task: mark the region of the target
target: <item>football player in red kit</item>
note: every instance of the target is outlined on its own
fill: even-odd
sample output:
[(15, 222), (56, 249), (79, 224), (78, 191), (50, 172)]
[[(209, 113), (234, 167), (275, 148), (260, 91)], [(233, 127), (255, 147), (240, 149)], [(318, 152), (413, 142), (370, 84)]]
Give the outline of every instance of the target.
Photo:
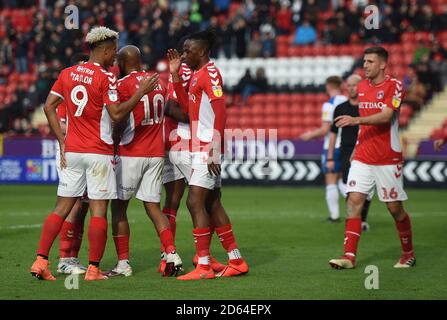
[(337, 127), (355, 126), (360, 125), (359, 132), (347, 183), (347, 208), (348, 212), (345, 230), (345, 254), (339, 259), (333, 259), (328, 262), (334, 269), (355, 268), (358, 242), (362, 231), (361, 224), (361, 212), (366, 198), (376, 188), (380, 201), (385, 202), (388, 210), (394, 219), (401, 243), (402, 251), (400, 259), (393, 267), (398, 268), (407, 268), (415, 266), (416, 260), (413, 249), (411, 220), (403, 205), (403, 201), (407, 200), (407, 195), (403, 188), (403, 178), (402, 173), (403, 159), (398, 130), (398, 118), (400, 106), (403, 96), (403, 86), (400, 81), (384, 73), (387, 65), (388, 53), (383, 47), (372, 47), (366, 49), (364, 53), (364, 67), (366, 79), (359, 82), (358, 87), (359, 113), (361, 117), (352, 117), (348, 115), (339, 116), (335, 120)]
[[(153, 222), (162, 244), (166, 253), (166, 266), (163, 273), (164, 276), (177, 275), (182, 269), (182, 262), (176, 251), (173, 236), (168, 218), (163, 214), (160, 208), (160, 201), (162, 182), (162, 174), (165, 154), (163, 138), (163, 116), (166, 92), (166, 88), (159, 84), (154, 90), (143, 96), (126, 121), (124, 129), (120, 137), (116, 172), (118, 199), (112, 201), (112, 214), (113, 236), (119, 260), (116, 266), (106, 275), (111, 276), (121, 275), (130, 276), (132, 271), (129, 261), (129, 243), (130, 231), (126, 212), (129, 201), (133, 195), (143, 202), (147, 214)], [(118, 64), (124, 77), (118, 81), (117, 87), (120, 101), (128, 101), (138, 89), (140, 81), (149, 75), (141, 68), (141, 53), (137, 47), (130, 45), (122, 48), (118, 53)]]
[[(195, 270), (185, 275), (178, 277), (179, 280), (189, 280), (212, 279), (216, 277), (210, 265), (211, 220), (214, 222), (215, 230), (223, 246), (228, 254), (229, 260), (228, 265), (216, 276), (234, 276), (248, 273), (248, 265), (242, 257), (235, 239), (229, 218), (221, 203), (221, 187), (220, 164), (223, 157), (224, 135), (226, 116), (222, 78), (218, 69), (210, 59), (209, 54), (217, 39), (215, 34), (211, 29), (189, 35), (183, 46), (182, 60), (194, 71), (188, 91), (188, 112), (190, 120), (191, 140), (191, 154), (192, 168), (189, 180), (189, 189), (187, 205), (192, 217), (194, 227), (193, 231), (198, 259), (198, 263)], [(177, 68), (171, 68), (171, 72), (175, 91), (180, 101), (185, 100), (185, 92), (178, 72), (181, 65), (178, 53), (174, 50), (168, 50), (168, 57), (172, 65), (177, 64)]]

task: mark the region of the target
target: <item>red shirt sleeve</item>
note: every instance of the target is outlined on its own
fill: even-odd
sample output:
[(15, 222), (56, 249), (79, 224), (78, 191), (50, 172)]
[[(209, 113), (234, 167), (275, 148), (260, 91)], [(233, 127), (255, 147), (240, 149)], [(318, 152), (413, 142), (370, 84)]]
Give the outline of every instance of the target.
[[(226, 121), (226, 110), (224, 97), (223, 92), (221, 75), (218, 71), (214, 72), (209, 71), (208, 73), (209, 77), (203, 77), (201, 83), (201, 87), (208, 97), (215, 116), (214, 123), (214, 129), (218, 131), (221, 135), (222, 140), (224, 136), (224, 132)], [(215, 138), (213, 136), (213, 141)]]
[(118, 81), (117, 84), (118, 100), (121, 101), (126, 101), (130, 98), (126, 82), (122, 81)]
[(61, 72), (58, 77), (58, 78), (51, 88), (50, 93), (55, 95), (61, 98), (62, 99), (64, 99), (63, 94), (63, 72)]
[(116, 78), (113, 74), (109, 73), (105, 74), (102, 81), (102, 94), (103, 104), (108, 105), (120, 104), (118, 95), (117, 86), (117, 82)]
[(391, 83), (389, 90), (387, 94), (385, 102), (387, 106), (387, 107), (391, 108), (395, 111), (399, 109), (402, 101), (404, 97), (404, 91), (403, 86), (401, 82), (397, 80), (392, 80)]

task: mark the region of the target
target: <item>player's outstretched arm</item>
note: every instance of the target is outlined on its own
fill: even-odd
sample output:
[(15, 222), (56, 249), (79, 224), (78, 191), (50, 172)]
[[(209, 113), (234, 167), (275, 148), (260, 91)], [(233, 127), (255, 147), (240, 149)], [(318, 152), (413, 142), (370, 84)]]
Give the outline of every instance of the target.
[(189, 117), (187, 113), (185, 113), (177, 102), (171, 99), (169, 99), (165, 107), (164, 112), (165, 115), (170, 117), (179, 122), (189, 123)]
[(155, 74), (150, 77), (142, 79), (139, 83), (139, 87), (136, 91), (131, 97), (130, 99), (122, 103), (118, 104), (107, 105), (106, 107), (110, 116), (113, 121), (117, 123), (123, 120), (135, 107), (144, 95), (152, 91), (157, 88), (159, 79), (159, 74)]
[(337, 117), (335, 120), (337, 127), (342, 128), (347, 126), (368, 125), (382, 125), (390, 123), (394, 114), (394, 110), (390, 108), (384, 108), (381, 113), (374, 114), (370, 116), (362, 117), (353, 117), (345, 115)]
[(300, 139), (307, 141), (314, 139), (323, 137), (330, 131), (331, 123), (326, 121), (322, 123), (321, 127), (312, 131), (304, 133), (304, 134), (300, 136)]
[(56, 95), (50, 93), (47, 98), (46, 103), (45, 101), (44, 111), (51, 129), (55, 134), (60, 146), (61, 160), (61, 167), (62, 169), (66, 167), (66, 163), (64, 154), (65, 142), (65, 137), (61, 127), (59, 119), (57, 115), (57, 108), (59, 104), (64, 100)]

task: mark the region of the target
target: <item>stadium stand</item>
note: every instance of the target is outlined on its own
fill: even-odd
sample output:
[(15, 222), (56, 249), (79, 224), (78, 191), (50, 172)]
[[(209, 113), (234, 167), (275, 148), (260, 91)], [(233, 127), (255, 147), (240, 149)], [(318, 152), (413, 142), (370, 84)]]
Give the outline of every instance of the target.
[[(389, 74), (403, 80), (407, 95), (399, 118), (403, 129), (419, 122), (419, 114), (427, 112), (437, 103), (434, 94), (443, 90), (447, 73), (447, 0), (415, 1), (366, 1), (308, 0), (254, 1), (200, 0), (195, 12), (189, 12), (191, 1), (186, 0), (168, 1), (95, 1), (85, 0), (80, 2), (80, 30), (68, 30), (64, 28), (64, 1), (2, 1), (0, 8), (0, 132), (8, 134), (34, 134), (36, 127), (41, 135), (48, 135), (49, 131), (41, 107), (58, 72), (67, 65), (72, 54), (86, 49), (82, 44), (83, 38), (92, 25), (102, 24), (120, 30), (120, 46), (130, 42), (141, 47), (146, 69), (156, 69), (158, 62), (163, 60), (167, 48), (175, 46), (184, 34), (211, 26), (216, 28), (222, 40), (213, 55), (222, 72), (227, 90), (229, 107), (228, 126), (232, 128), (278, 128), (279, 138), (296, 138), (305, 130), (319, 126), (321, 105), (326, 98), (323, 85), (326, 76), (335, 75), (345, 76), (352, 72), (361, 73), (362, 54), (366, 44), (381, 44), (390, 51)], [(247, 69), (253, 74), (260, 68), (264, 69), (268, 85), (267, 89), (241, 100), (237, 86)], [(367, 30), (361, 27), (364, 20), (363, 7), (369, 3), (376, 4), (381, 9), (383, 27), (378, 30)], [(295, 45), (296, 30), (305, 20), (316, 30), (317, 38), (312, 45)], [(446, 121), (441, 122), (431, 131), (409, 139), (419, 139), (438, 136), (446, 127)], [(29, 125), (31, 120), (35, 128)]]

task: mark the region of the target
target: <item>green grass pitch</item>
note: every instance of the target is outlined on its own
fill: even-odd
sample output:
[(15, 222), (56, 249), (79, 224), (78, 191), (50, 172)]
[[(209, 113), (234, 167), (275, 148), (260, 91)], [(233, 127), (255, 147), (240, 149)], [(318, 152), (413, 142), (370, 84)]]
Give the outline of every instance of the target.
[[(78, 290), (67, 290), (64, 285), (64, 276), (59, 276), (56, 282), (38, 281), (30, 276), (29, 269), (34, 258), (43, 220), (54, 205), (56, 188), (52, 186), (0, 186), (0, 283), (0, 299), (283, 299), (447, 299), (447, 237), (446, 190), (408, 190), (410, 200), (405, 204), (412, 217), (417, 265), (414, 269), (397, 270), (392, 267), (400, 256), (400, 245), (393, 222), (383, 205), (376, 200), (371, 204), (370, 217), (371, 231), (363, 234), (360, 242), (357, 268), (353, 270), (332, 270), (327, 263), (330, 258), (338, 257), (342, 253), (344, 223), (333, 225), (324, 222), (327, 212), (323, 188), (279, 188), (223, 187), (223, 202), (230, 215), (238, 244), (251, 269), (248, 275), (242, 277), (191, 282), (179, 281), (173, 278), (163, 278), (156, 272), (159, 260), (159, 244), (156, 234), (139, 201), (133, 200), (128, 211), (131, 227), (131, 262), (134, 269), (134, 276), (127, 278), (115, 278), (101, 282), (87, 283), (81, 279)], [(177, 247), (187, 271), (192, 269), (191, 261), (194, 251), (189, 213), (183, 203), (178, 215)], [(366, 265), (376, 265), (379, 271), (379, 290), (365, 290)], [(109, 227), (109, 237), (105, 255), (101, 265), (103, 270), (113, 267), (116, 260), (115, 251)], [(217, 259), (226, 260), (226, 256), (215, 236), (212, 245), (212, 251)], [(52, 272), (56, 272), (58, 249), (58, 240), (53, 247), (50, 258)], [(82, 262), (86, 264), (88, 243), (86, 233), (80, 255)], [(344, 205), (341, 199), (341, 209), (344, 213)]]

